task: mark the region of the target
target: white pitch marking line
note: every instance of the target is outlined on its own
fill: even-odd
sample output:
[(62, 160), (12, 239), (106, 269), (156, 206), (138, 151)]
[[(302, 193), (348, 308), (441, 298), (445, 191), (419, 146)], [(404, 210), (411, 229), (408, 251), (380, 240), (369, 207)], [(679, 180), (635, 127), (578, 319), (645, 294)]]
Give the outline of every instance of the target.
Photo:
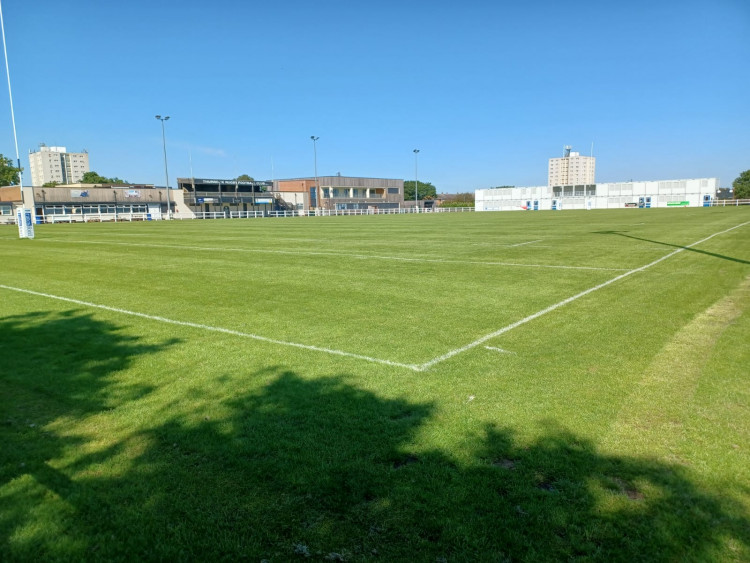
[(513, 244), (504, 244), (496, 242), (472, 243), (471, 242), (471, 246), (487, 246), (495, 248), (496, 247), (505, 247), (503, 248), (511, 247), (520, 246), (528, 244), (532, 244), (536, 242), (540, 242), (544, 239), (538, 239), (540, 240), (529, 241)]
[(415, 371), (425, 371), (435, 365), (482, 344), (491, 339), (529, 322), (595, 291), (603, 288), (632, 274), (643, 271), (685, 250), (702, 243), (714, 237), (731, 231), (749, 224), (749, 221), (713, 234), (684, 247), (678, 249), (652, 262), (638, 268), (630, 270), (603, 283), (575, 295), (489, 334), (484, 336), (465, 346), (451, 351), (425, 363), (417, 365), (400, 363), (346, 352), (297, 343), (283, 341), (227, 329), (183, 321), (179, 321), (82, 301), (4, 285), (0, 283), (0, 288), (4, 289), (58, 300), (161, 322), (233, 335), (285, 346), (294, 347), (336, 355), (358, 359), (380, 364), (406, 368)]
[(643, 266), (626, 272), (609, 280), (570, 297), (487, 335), (480, 338), (460, 348), (455, 349), (418, 366), (418, 371), (424, 371), (435, 365), (476, 347), (491, 339), (503, 334), (587, 295), (612, 284), (628, 276), (645, 270), (685, 250), (702, 243), (714, 237), (731, 231), (749, 224), (748, 221), (712, 235), (686, 246), (673, 251)]
[(531, 241), (520, 243), (508, 245), (510, 247), (516, 247), (531, 244), (542, 241), (542, 239), (538, 239), (538, 240)]
[(417, 366), (410, 364), (406, 364), (343, 351), (275, 339), (229, 329), (185, 321), (181, 321), (98, 304), (84, 301), (0, 284), (0, 288), (27, 294), (58, 300), (83, 306), (90, 307), (164, 323), (232, 335), (278, 345), (297, 348), (363, 360), (374, 363), (410, 369), (415, 371), (419, 371)]
[(511, 354), (517, 354), (514, 352), (510, 351), (497, 347), (488, 346), (484, 346), (485, 349), (502, 353)]
[(181, 245), (155, 244), (107, 241), (91, 241), (56, 239), (42, 239), (47, 242), (111, 245), (134, 247), (170, 248), (188, 250), (239, 252), (312, 256), (326, 256), (347, 257), (359, 259), (371, 259), (415, 262), (457, 264), (472, 264), (479, 265), (558, 269), (600, 271), (627, 271), (627, 268), (610, 268), (582, 266), (532, 264), (505, 262), (473, 261), (402, 257), (331, 252), (309, 251), (297, 251), (262, 249), (228, 248)]

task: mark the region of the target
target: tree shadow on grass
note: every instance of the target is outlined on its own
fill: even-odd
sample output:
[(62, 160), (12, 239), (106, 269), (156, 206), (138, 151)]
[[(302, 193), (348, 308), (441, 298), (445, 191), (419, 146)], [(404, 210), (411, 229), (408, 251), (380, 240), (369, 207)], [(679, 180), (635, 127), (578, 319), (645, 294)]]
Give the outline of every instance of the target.
[[(136, 356), (155, 352), (171, 344), (151, 345), (140, 344), (137, 338), (123, 334), (117, 326), (94, 318), (91, 314), (73, 310), (64, 312), (39, 312), (0, 318), (0, 471), (0, 552), (7, 552), (7, 543), (14, 531), (35, 519), (33, 512), (43, 510), (43, 493), (69, 498), (77, 488), (66, 474), (53, 468), (47, 461), (63, 456), (65, 451), (82, 446), (82, 439), (49, 430), (48, 425), (65, 418), (77, 419), (99, 413), (129, 400), (136, 400), (152, 390), (148, 385), (130, 385), (117, 382), (112, 374), (128, 367)], [(39, 504), (29, 501), (29, 497), (38, 497)]]
[[(113, 559), (204, 560), (248, 558), (284, 561), (292, 559), (414, 561), (543, 561), (579, 558), (604, 561), (653, 561), (710, 560), (736, 553), (739, 560), (750, 548), (750, 523), (743, 508), (722, 491), (711, 491), (693, 484), (686, 468), (645, 459), (602, 455), (592, 443), (550, 423), (541, 439), (522, 444), (510, 429), (489, 425), (466, 446), (474, 461), (439, 450), (420, 450), (418, 433), (427, 429), (435, 406), (379, 396), (351, 385), (346, 376), (309, 379), (279, 368), (245, 375), (268, 381), (264, 387), (227, 400), (220, 406), (229, 414), (216, 419), (164, 406), (164, 423), (142, 434), (146, 446), (118, 478), (102, 477), (88, 471), (61, 495), (73, 512), (64, 518), (69, 544), (18, 545), (6, 538), (10, 552), (18, 556), (79, 559)], [(103, 463), (104, 454), (78, 459), (78, 469)], [(36, 513), (40, 526), (45, 524), (45, 513)], [(44, 499), (26, 499), (39, 508)]]
[(616, 235), (627, 238), (667, 246), (673, 248), (680, 249), (721, 259), (746, 264), (750, 264), (750, 261), (723, 255), (691, 247), (658, 241), (628, 234), (626, 231), (608, 230), (601, 231), (594, 231), (595, 234)]

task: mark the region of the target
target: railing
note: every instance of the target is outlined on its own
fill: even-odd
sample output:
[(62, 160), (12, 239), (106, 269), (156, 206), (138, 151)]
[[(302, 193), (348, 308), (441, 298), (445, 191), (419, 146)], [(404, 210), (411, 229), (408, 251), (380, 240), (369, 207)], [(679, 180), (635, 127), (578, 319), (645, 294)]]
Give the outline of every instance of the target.
[(334, 216), (357, 215), (389, 215), (412, 214), (441, 213), (474, 212), (474, 207), (463, 208), (455, 207), (417, 208), (409, 208), (366, 209), (327, 210), (323, 209), (319, 210), (299, 211), (297, 214), (311, 216)]
[[(247, 211), (172, 213), (171, 218), (175, 220), (198, 219), (247, 219), (268, 217), (273, 218), (332, 216), (396, 215), (413, 214), (448, 213), (474, 212), (474, 207), (412, 208), (376, 209), (355, 209), (333, 210), (318, 209), (306, 210), (268, 211)], [(124, 222), (162, 220), (167, 219), (166, 214), (136, 213), (77, 213), (73, 214), (60, 214), (36, 215), (36, 223), (69, 223), (92, 222)], [(6, 219), (7, 223), (12, 224), (16, 222), (14, 216), (2, 216), (0, 219)], [(745, 202), (750, 204), (750, 199)]]
[(334, 210), (322, 209), (300, 210), (254, 211), (208, 212), (194, 212), (195, 217), (174, 217), (177, 218), (215, 219), (258, 218), (268, 217), (277, 218), (327, 216), (349, 216), (378, 215), (442, 213), (474, 212), (474, 207), (449, 207), (439, 208), (421, 208), (369, 209), (354, 209)]
[(264, 216), (264, 211), (230, 211), (229, 218), (258, 218)]
[(731, 199), (727, 200), (725, 199), (719, 200), (713, 199), (711, 202), (711, 206), (721, 207), (730, 206), (750, 205), (750, 199)]

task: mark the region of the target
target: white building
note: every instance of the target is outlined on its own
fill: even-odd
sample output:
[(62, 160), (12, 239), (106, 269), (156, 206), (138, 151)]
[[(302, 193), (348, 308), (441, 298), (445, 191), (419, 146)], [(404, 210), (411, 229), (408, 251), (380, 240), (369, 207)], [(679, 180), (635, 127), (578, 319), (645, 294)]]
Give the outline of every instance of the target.
[(80, 182), (84, 174), (90, 171), (89, 164), (89, 157), (87, 152), (75, 153), (68, 153), (65, 147), (51, 147), (41, 144), (38, 151), (30, 151), (29, 156), (32, 186), (42, 186), (47, 183), (54, 182), (62, 184), (71, 184)]
[(560, 158), (553, 158), (549, 159), (548, 177), (548, 186), (590, 185), (595, 183), (595, 157), (591, 156), (590, 157), (582, 156), (577, 152), (571, 152), (571, 147), (566, 145), (564, 156)]
[(607, 209), (633, 207), (685, 207), (710, 206), (720, 185), (717, 178), (693, 179), (608, 183), (555, 186), (522, 187), (481, 189), (475, 191), (475, 211), (539, 210), (584, 209)]

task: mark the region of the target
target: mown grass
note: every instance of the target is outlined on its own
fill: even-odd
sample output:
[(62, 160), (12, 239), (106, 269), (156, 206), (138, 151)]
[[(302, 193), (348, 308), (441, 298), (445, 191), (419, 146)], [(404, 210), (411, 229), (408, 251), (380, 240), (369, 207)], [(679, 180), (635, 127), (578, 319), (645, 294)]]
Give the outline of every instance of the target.
[[(711, 239), (501, 335), (421, 372), (150, 320), (0, 288), (0, 552), (9, 560), (253, 559), (257, 560), (536, 561), (575, 559), (605, 561), (750, 560), (750, 404), (747, 336), (750, 332), (750, 224)], [(35, 241), (20, 241), (11, 228), (0, 231), (0, 284), (138, 312), (406, 363), (426, 362), (562, 300), (718, 232), (750, 221), (745, 209), (654, 209), (563, 213), (500, 213), (418, 216), (40, 226)], [(569, 269), (538, 266), (571, 266), (608, 269)]]

